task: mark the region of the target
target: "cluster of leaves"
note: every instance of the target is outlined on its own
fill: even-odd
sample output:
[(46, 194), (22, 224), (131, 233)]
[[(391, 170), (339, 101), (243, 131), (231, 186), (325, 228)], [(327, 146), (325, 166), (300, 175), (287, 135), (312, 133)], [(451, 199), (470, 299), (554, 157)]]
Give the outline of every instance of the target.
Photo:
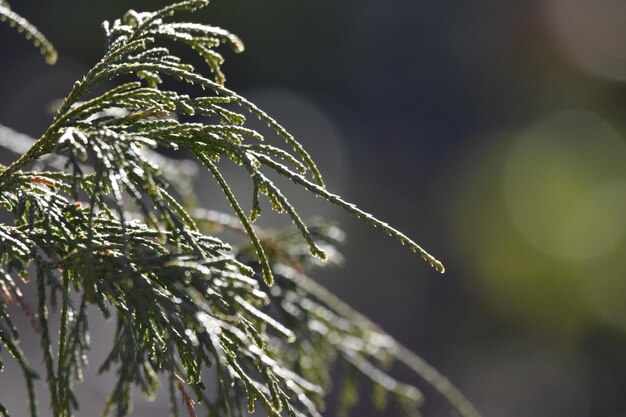
[[(222, 29), (204, 24), (168, 22), (174, 12), (195, 10), (206, 5), (206, 0), (187, 0), (150, 13), (127, 12), (123, 18), (103, 25), (107, 36), (106, 54), (70, 91), (47, 130), (37, 141), (0, 127), (0, 144), (21, 155), (14, 163), (0, 169), (0, 205), (14, 221), (0, 226), (0, 343), (20, 365), (26, 381), (31, 415), (36, 416), (35, 375), (20, 348), (18, 332), (9, 317), (9, 305), (18, 304), (29, 317), (40, 338), (53, 416), (72, 416), (79, 405), (72, 386), (81, 379), (89, 347), (87, 305), (96, 305), (105, 317), (115, 317), (117, 328), (110, 353), (100, 369), (117, 368), (117, 381), (104, 408), (104, 414), (128, 415), (132, 406), (131, 388), (138, 385), (147, 396), (155, 396), (161, 382), (168, 382), (172, 415), (178, 415), (178, 398), (182, 399), (190, 416), (196, 413), (189, 386), (211, 416), (243, 415), (260, 403), (268, 415), (319, 416), (330, 381), (329, 369), (338, 359), (346, 370), (341, 398), (344, 412), (356, 402), (356, 374), (363, 375), (373, 385), (377, 406), (384, 407), (389, 396), (410, 413), (416, 413), (422, 397), (415, 387), (398, 382), (384, 370), (390, 363), (398, 360), (439, 390), (462, 416), (478, 415), (446, 379), (305, 275), (316, 258), (336, 258), (337, 229), (325, 225), (307, 225), (269, 175), (282, 176), (395, 237), (442, 273), (443, 266), (408, 237), (327, 190), (311, 157), (283, 127), (245, 98), (224, 87), (223, 60), (215, 48), (224, 44), (238, 51), (244, 49), (240, 39)], [(235, 217), (195, 208), (185, 198), (183, 169), (152, 150), (158, 147), (191, 151), (196, 161), (211, 173), (235, 212)], [(251, 213), (247, 215), (218, 168), (225, 158), (243, 167), (253, 183)], [(262, 194), (274, 211), (287, 213), (299, 233), (271, 234), (252, 225), (261, 212)], [(52, 62), (57, 55), (46, 39), (0, 0), (0, 16), (24, 31)], [(186, 44), (203, 57), (213, 75), (207, 78), (164, 46), (160, 39)], [(261, 118), (288, 146), (288, 150), (266, 143), (260, 133), (246, 126), (246, 115)], [(233, 228), (245, 234), (250, 242), (235, 249), (212, 234), (216, 225)], [(201, 87), (202, 93), (194, 97), (162, 88), (164, 78)], [(19, 286), (35, 276), (38, 305), (35, 313), (27, 306)], [(60, 327), (53, 329), (48, 322), (49, 308), (60, 316)], [(205, 389), (206, 370), (211, 368), (216, 392)], [(35, 161), (45, 161), (46, 169), (26, 170)], [(9, 413), (0, 403), (0, 416)], [(103, 86), (118, 84), (99, 94)]]

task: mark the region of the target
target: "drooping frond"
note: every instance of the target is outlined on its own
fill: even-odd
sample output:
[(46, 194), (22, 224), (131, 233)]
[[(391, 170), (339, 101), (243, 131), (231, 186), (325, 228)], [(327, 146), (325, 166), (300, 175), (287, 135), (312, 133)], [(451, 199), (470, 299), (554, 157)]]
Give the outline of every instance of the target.
[[(335, 244), (342, 234), (333, 227), (306, 223), (271, 176), (283, 177), (396, 238), (442, 273), (443, 266), (409, 237), (328, 191), (310, 155), (281, 125), (248, 100), (225, 87), (218, 47), (225, 45), (237, 52), (244, 49), (239, 38), (220, 28), (203, 24), (168, 21), (175, 12), (195, 10), (207, 4), (204, 0), (178, 2), (155, 12), (127, 12), (122, 18), (103, 25), (107, 41), (104, 57), (71, 89), (45, 133), (37, 141), (0, 126), (0, 146), (22, 156), (9, 166), (0, 168), (0, 207), (13, 221), (0, 227), (0, 342), (22, 368), (29, 396), (31, 417), (37, 415), (34, 385), (36, 377), (19, 347), (19, 334), (10, 321), (7, 306), (15, 303), (27, 315), (40, 339), (53, 416), (69, 417), (79, 407), (73, 385), (82, 380), (89, 347), (87, 305), (96, 305), (104, 316), (115, 318), (117, 326), (111, 351), (99, 370), (116, 369), (117, 377), (103, 414), (129, 415), (132, 408), (131, 389), (136, 385), (148, 396), (155, 396), (162, 376), (168, 381), (173, 415), (178, 415), (177, 399), (183, 400), (190, 416), (195, 415), (194, 398), (213, 415), (237, 417), (259, 405), (271, 416), (319, 416), (333, 363), (338, 361), (345, 370), (342, 399), (346, 410), (355, 400), (355, 374), (369, 380), (376, 395), (376, 405), (383, 409), (389, 396), (409, 414), (421, 403), (419, 390), (390, 376), (383, 364), (390, 361), (402, 363), (440, 391), (464, 417), (478, 415), (450, 384), (371, 323), (347, 307), (304, 275), (308, 268), (339, 257)], [(195, 206), (193, 174), (200, 168), (210, 172), (235, 215), (218, 214)], [(224, 159), (240, 166), (253, 183), (250, 210), (234, 192), (220, 170)], [(277, 236), (254, 225), (266, 201), (273, 211), (288, 215), (295, 227)], [(171, 40), (195, 51), (207, 64), (210, 77), (181, 60)], [(247, 237), (248, 244), (234, 247), (216, 236), (216, 229), (227, 227)], [(20, 287), (27, 284), (33, 274), (38, 305), (33, 310), (23, 299)], [(252, 115), (270, 126), (276, 137), (263, 135), (245, 122)], [(156, 152), (158, 147), (175, 153), (183, 148), (195, 161), (173, 160)], [(205, 391), (203, 369), (214, 369), (216, 396)], [(194, 95), (178, 92), (175, 81), (201, 87)], [(47, 316), (60, 314), (58, 330)], [(165, 78), (173, 80), (170, 89), (163, 88)], [(0, 10), (11, 13), (2, 1)], [(0, 404), (0, 415), (9, 414)]]
[(7, 22), (11, 27), (15, 27), (20, 33), (23, 33), (26, 38), (32, 42), (34, 46), (38, 48), (48, 64), (54, 64), (57, 59), (57, 52), (49, 40), (31, 24), (25, 19), (10, 9), (8, 2), (4, 0), (0, 1), (0, 22)]
[[(225, 157), (247, 168), (253, 180), (254, 188), (252, 219), (260, 215), (259, 193), (266, 194), (274, 210), (287, 212), (309, 242), (313, 254), (324, 257), (311, 241), (295, 210), (281, 193), (260, 170), (260, 165), (266, 165), (279, 174), (289, 178), (310, 191), (384, 231), (419, 254), (440, 272), (445, 271), (440, 263), (408, 237), (337, 196), (325, 191), (321, 177), (307, 152), (276, 122), (246, 99), (227, 89), (220, 84), (201, 75), (190, 65), (184, 63), (166, 48), (154, 45), (156, 38), (164, 36), (193, 47), (200, 45), (210, 48), (225, 42), (239, 49), (240, 41), (222, 29), (203, 25), (174, 24), (163, 22), (162, 18), (178, 10), (193, 10), (205, 3), (200, 1), (188, 1), (175, 4), (157, 12), (147, 13), (130, 12), (110, 25), (106, 24), (109, 47), (107, 54), (81, 81), (77, 82), (58, 113), (52, 126), (33, 148), (15, 166), (0, 174), (0, 179), (19, 166), (53, 150), (60, 139), (75, 135), (79, 138), (105, 135), (115, 142), (133, 142), (132, 147), (157, 146), (186, 147), (204, 161)], [(268, 123), (282, 137), (290, 144), (303, 163), (291, 156), (287, 160), (296, 162), (296, 169), (309, 168), (317, 185), (283, 167), (274, 158), (284, 159), (288, 153), (274, 146), (251, 148), (248, 140), (265, 140), (261, 134), (244, 126), (245, 116), (224, 107), (231, 103), (239, 105)], [(123, 84), (99, 96), (80, 103), (75, 101), (87, 94), (94, 86), (104, 81), (112, 81), (123, 75), (135, 75), (141, 79), (146, 72), (158, 77), (168, 76), (212, 91), (214, 95), (192, 97), (152, 87), (143, 87), (138, 81)], [(210, 116), (214, 122), (195, 123), (189, 122), (184, 123), (160, 117), (172, 112), (187, 116)], [(101, 115), (103, 111), (121, 107), (128, 113), (122, 116)], [(118, 184), (114, 180), (111, 185), (119, 201)], [(116, 156), (95, 152), (110, 159)], [(110, 174), (117, 172), (115, 166)], [(263, 260), (262, 251), (258, 253)]]
[[(320, 285), (292, 267), (280, 263), (276, 268), (280, 291), (274, 291), (271, 295), (277, 298), (272, 300), (284, 317), (290, 317), (289, 322), (301, 329), (302, 333), (296, 332), (296, 345), (289, 348), (297, 349), (299, 343), (308, 344), (313, 342), (318, 344), (309, 348), (317, 353), (327, 351), (336, 354), (352, 368), (366, 377), (379, 389), (378, 395), (382, 397), (373, 401), (383, 408), (386, 404), (386, 396), (391, 396), (400, 406), (408, 411), (417, 409), (422, 400), (422, 395), (412, 386), (401, 383), (390, 376), (379, 364), (388, 364), (393, 361), (401, 364), (421, 378), (442, 395), (461, 416), (470, 417), (479, 417), (479, 413), (449, 381), (421, 358), (396, 341), (365, 317), (354, 310)], [(342, 398), (343, 406), (350, 406), (348, 398)], [(293, 355), (300, 360), (300, 356)]]

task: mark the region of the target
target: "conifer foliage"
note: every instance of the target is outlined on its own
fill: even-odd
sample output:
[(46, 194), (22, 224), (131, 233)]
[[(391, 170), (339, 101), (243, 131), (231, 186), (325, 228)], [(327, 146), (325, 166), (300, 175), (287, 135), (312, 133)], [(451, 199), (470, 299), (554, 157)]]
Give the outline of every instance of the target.
[[(397, 381), (386, 370), (393, 361), (404, 365), (438, 390), (462, 416), (477, 416), (476, 411), (446, 379), (404, 347), (305, 275), (321, 259), (336, 260), (341, 231), (324, 223), (306, 224), (271, 177), (281, 176), (389, 234), (443, 273), (443, 266), (410, 238), (327, 190), (321, 176), (307, 151), (277, 122), (245, 98), (225, 87), (218, 47), (224, 44), (238, 53), (244, 44), (234, 35), (218, 27), (175, 20), (172, 16), (206, 6), (207, 0), (187, 0), (150, 12), (129, 11), (120, 19), (103, 24), (107, 44), (103, 58), (74, 84), (46, 131), (36, 140), (0, 126), (0, 146), (19, 155), (11, 165), (0, 168), (0, 207), (12, 221), (0, 225), (0, 361), (12, 358), (22, 369), (31, 417), (39, 415), (35, 387), (38, 377), (21, 350), (19, 332), (9, 314), (26, 313), (40, 339), (45, 382), (50, 392), (48, 416), (67, 417), (74, 415), (80, 404), (73, 388), (82, 378), (89, 351), (88, 306), (93, 305), (118, 324), (109, 355), (99, 369), (114, 371), (118, 378), (104, 407), (103, 415), (127, 416), (132, 410), (131, 388), (137, 386), (150, 398), (162, 390), (170, 395), (171, 415), (239, 416), (261, 406), (269, 416), (319, 416), (330, 381), (330, 366), (340, 364), (340, 414), (346, 414), (358, 399), (359, 385), (368, 380), (376, 407), (384, 408), (390, 398), (410, 415), (416, 415), (422, 398), (417, 388)], [(195, 207), (188, 164), (167, 159), (154, 149), (185, 150), (199, 167), (208, 170), (232, 207), (234, 216)], [(253, 187), (250, 213), (243, 208), (219, 169), (223, 160), (230, 160), (247, 172)], [(58, 56), (47, 38), (0, 0), (0, 18), (24, 33), (52, 64)], [(296, 230), (272, 234), (253, 225), (266, 199), (272, 210), (290, 216)], [(171, 51), (175, 42), (188, 46), (205, 60), (208, 70), (196, 69)], [(246, 243), (233, 247), (216, 236), (224, 228), (246, 236)], [(276, 134), (267, 138), (245, 124), (249, 117), (261, 118)], [(186, 95), (162, 86), (194, 83), (198, 88), (198, 95)], [(38, 305), (29, 306), (22, 294), (23, 285), (35, 285)], [(24, 411), (8, 410), (0, 403), (0, 417)], [(49, 315), (59, 316), (59, 327), (49, 324)]]

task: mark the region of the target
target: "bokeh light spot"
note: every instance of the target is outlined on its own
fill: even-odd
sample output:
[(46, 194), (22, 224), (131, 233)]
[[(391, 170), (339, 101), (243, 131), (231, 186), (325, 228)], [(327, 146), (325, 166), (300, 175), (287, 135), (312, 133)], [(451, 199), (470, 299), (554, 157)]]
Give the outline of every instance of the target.
[(520, 234), (537, 249), (556, 257), (568, 259), (585, 259), (597, 257), (607, 253), (623, 238), (626, 231), (626, 221), (623, 215), (626, 204), (626, 172), (623, 167), (623, 161), (626, 156), (626, 147), (620, 136), (608, 123), (591, 113), (580, 111), (567, 111), (550, 116), (521, 134), (514, 143), (505, 162), (502, 184), (503, 195), (509, 216)]

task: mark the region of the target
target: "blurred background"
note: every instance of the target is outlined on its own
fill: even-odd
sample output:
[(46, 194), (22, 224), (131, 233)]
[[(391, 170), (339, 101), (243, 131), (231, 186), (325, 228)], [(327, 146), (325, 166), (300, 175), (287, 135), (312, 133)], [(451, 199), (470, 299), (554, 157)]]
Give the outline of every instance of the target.
[[(318, 215), (337, 220), (348, 235), (343, 268), (319, 271), (316, 278), (447, 375), (486, 417), (626, 417), (626, 167), (626, 2), (615, 0), (442, 1), (322, 0), (216, 0), (193, 20), (219, 25), (241, 36), (248, 50), (239, 56), (224, 50), (228, 86), (253, 100), (292, 131), (318, 161), (330, 189), (405, 232), (445, 263), (448, 272), (441, 277), (422, 261), (379, 232), (306, 195), (294, 194), (294, 203), (307, 217)], [(104, 48), (100, 21), (119, 17), (128, 9), (154, 9), (165, 1), (13, 0), (12, 7), (43, 31), (59, 50), (59, 63), (49, 68), (30, 44), (8, 27), (0, 25), (0, 123), (38, 137), (51, 121), (48, 107), (99, 59)], [(92, 368), (81, 389), (84, 416), (99, 410), (113, 378), (96, 376)], [(22, 381), (0, 373), (0, 401), (13, 410), (25, 410)], [(205, 205), (226, 210), (226, 204), (213, 183), (198, 183)], [(437, 395), (426, 388), (425, 416), (453, 416)], [(165, 397), (154, 403), (138, 399), (134, 415), (165, 415)], [(96, 358), (107, 333), (92, 322)], [(31, 362), (38, 363), (38, 346), (33, 341)], [(374, 415), (366, 403), (357, 414)], [(400, 415), (393, 407), (385, 415)], [(232, 181), (247, 181), (232, 174)]]

